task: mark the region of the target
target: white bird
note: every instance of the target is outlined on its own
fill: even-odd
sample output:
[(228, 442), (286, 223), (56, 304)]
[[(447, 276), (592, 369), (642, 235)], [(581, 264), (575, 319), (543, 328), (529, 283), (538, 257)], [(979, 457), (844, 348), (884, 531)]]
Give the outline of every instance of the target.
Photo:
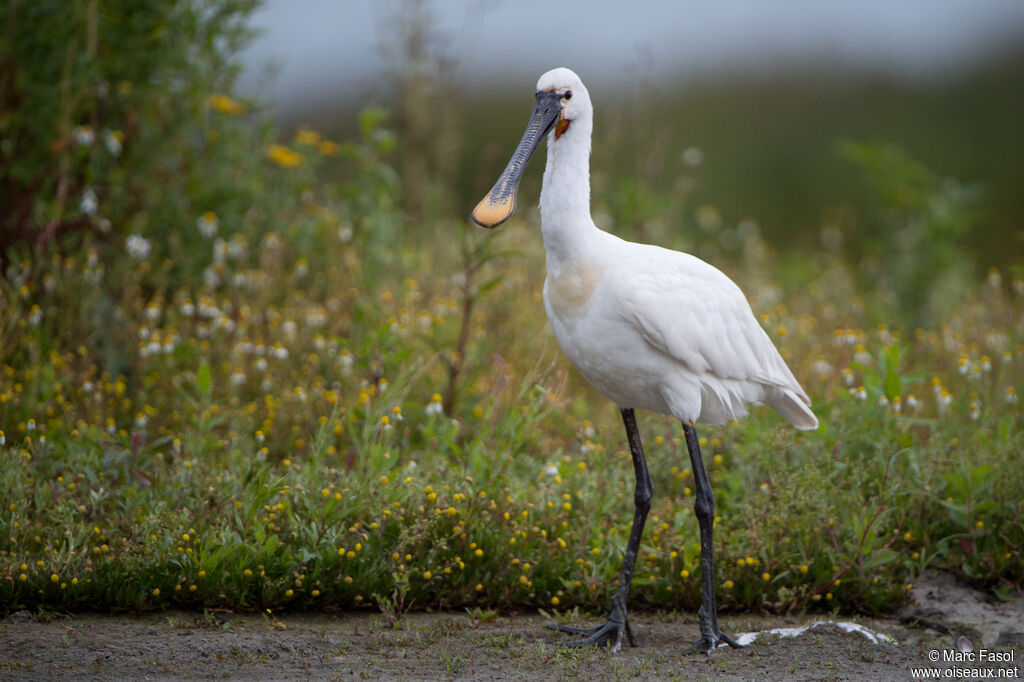
[(757, 320), (740, 288), (719, 270), (689, 254), (626, 241), (598, 228), (591, 218), (589, 175), (593, 109), (587, 89), (574, 71), (558, 67), (542, 75), (537, 83), (536, 103), (524, 135), (494, 187), (473, 211), (472, 218), (483, 227), (496, 227), (513, 214), (518, 186), (526, 165), (546, 135), (549, 150), (539, 202), (547, 271), (543, 294), (546, 313), (560, 347), (585, 379), (620, 408), (636, 472), (635, 513), (619, 584), (607, 623), (587, 629), (558, 626), (559, 630), (584, 636), (569, 645), (605, 644), (620, 650), (623, 634), (636, 646), (627, 618), (627, 601), (635, 560), (653, 491), (633, 410), (644, 409), (673, 416), (682, 423), (696, 485), (695, 509), (701, 536), (702, 604), (699, 613), (701, 638), (689, 649), (709, 653), (721, 643), (740, 646), (718, 628), (713, 567), (713, 497), (693, 423), (720, 424), (746, 415), (748, 403), (764, 402), (799, 429), (815, 429), (818, 424), (808, 397)]

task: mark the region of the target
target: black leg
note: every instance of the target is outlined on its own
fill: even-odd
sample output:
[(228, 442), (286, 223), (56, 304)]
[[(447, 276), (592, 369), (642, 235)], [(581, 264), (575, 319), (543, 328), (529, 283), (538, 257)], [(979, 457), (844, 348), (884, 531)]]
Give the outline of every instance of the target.
[(741, 648), (740, 644), (720, 631), (717, 620), (717, 609), (715, 595), (714, 562), (713, 547), (714, 499), (708, 476), (701, 455), (698, 438), (692, 422), (683, 421), (682, 424), (691, 461), (696, 490), (695, 513), (699, 523), (701, 547), (702, 603), (698, 611), (701, 639), (687, 648), (686, 652), (698, 651), (709, 655), (721, 643), (726, 643), (735, 648)]
[(606, 623), (592, 628), (578, 628), (567, 626), (548, 626), (560, 631), (584, 636), (580, 639), (570, 642), (567, 646), (584, 646), (607, 645), (614, 651), (620, 650), (624, 632), (632, 646), (637, 646), (628, 621), (627, 603), (635, 563), (645, 522), (651, 506), (653, 487), (647, 466), (633, 408), (621, 409), (634, 466), (636, 479), (635, 494), (635, 512), (618, 587), (612, 599), (611, 613)]

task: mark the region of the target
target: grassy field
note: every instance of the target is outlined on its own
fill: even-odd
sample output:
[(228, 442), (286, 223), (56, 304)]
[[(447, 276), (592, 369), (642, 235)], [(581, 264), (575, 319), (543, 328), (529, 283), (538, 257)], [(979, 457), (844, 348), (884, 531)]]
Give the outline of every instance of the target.
[[(140, 610), (181, 607), (263, 610), (372, 608), (392, 619), (421, 608), (600, 610), (613, 592), (632, 515), (632, 472), (616, 409), (583, 384), (559, 352), (542, 313), (543, 254), (536, 216), (527, 208), (498, 232), (479, 231), (444, 206), (464, 203), (428, 181), (414, 189), (397, 169), (408, 161), (384, 111), (364, 112), (358, 139), (339, 144), (306, 127), (282, 142), (217, 80), (199, 80), (181, 94), (116, 79), (112, 104), (81, 112), (83, 98), (60, 99), (44, 155), (56, 155), (55, 194), (36, 198), (20, 239), (7, 243), (0, 297), (0, 609)], [(886, 612), (902, 603), (924, 566), (946, 567), (1004, 598), (1019, 590), (1024, 574), (1024, 426), (1017, 397), (1024, 389), (1024, 279), (994, 270), (979, 276), (955, 256), (971, 225), (967, 192), (890, 146), (847, 144), (844, 151), (876, 183), (879, 210), (891, 221), (891, 240), (878, 258), (851, 261), (833, 239), (818, 251), (775, 253), (752, 220), (728, 225), (714, 206), (689, 204), (685, 181), (663, 194), (594, 207), (609, 228), (704, 256), (735, 278), (812, 399), (822, 427), (800, 434), (762, 408), (740, 423), (699, 430), (716, 495), (719, 598), (724, 610)], [(688, 461), (678, 424), (647, 413), (640, 417), (656, 492), (633, 585), (633, 602), (658, 609), (696, 609), (700, 593), (699, 547)], [(93, 77), (68, 68), (68, 88), (93, 92)], [(23, 136), (46, 131), (22, 112)], [(645, 214), (628, 220), (638, 200)]]

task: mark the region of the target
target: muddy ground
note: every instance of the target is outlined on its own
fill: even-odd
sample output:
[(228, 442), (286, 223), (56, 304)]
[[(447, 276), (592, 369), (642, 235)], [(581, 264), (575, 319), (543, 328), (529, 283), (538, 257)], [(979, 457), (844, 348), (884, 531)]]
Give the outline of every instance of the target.
[[(930, 651), (955, 652), (958, 637), (967, 636), (977, 658), (981, 648), (1010, 652), (1013, 662), (975, 662), (974, 668), (1005, 669), (1004, 676), (1024, 677), (1024, 609), (1020, 601), (996, 604), (945, 575), (934, 574), (919, 581), (914, 595), (922, 603), (887, 619), (852, 619), (874, 632), (896, 640), (875, 642), (863, 633), (848, 632), (835, 625), (818, 625), (795, 637), (761, 636), (743, 650), (722, 649), (709, 656), (680, 653), (698, 634), (695, 616), (634, 613), (631, 619), (639, 646), (612, 654), (603, 649), (562, 649), (563, 635), (542, 628), (547, 620), (538, 615), (500, 616), (478, 623), (468, 613), (408, 614), (391, 628), (380, 614), (293, 614), (271, 617), (220, 612), (203, 614), (176, 612), (138, 616), (12, 614), (0, 623), (0, 678), (34, 680), (156, 680), (169, 679), (292, 680), (324, 679), (423, 680), (466, 679), (503, 680), (617, 680), (621, 679), (738, 680), (912, 680), (912, 668), (930, 666)], [(806, 626), (824, 618), (805, 616), (724, 615), (722, 629), (733, 634)], [(900, 618), (922, 617), (931, 627), (914, 627)], [(961, 667), (965, 665), (939, 661), (938, 666)]]

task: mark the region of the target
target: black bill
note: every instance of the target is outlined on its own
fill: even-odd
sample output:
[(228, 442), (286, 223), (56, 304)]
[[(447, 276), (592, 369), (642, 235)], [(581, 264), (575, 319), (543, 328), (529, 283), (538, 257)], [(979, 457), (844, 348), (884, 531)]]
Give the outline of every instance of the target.
[(478, 204), (472, 213), (473, 220), (483, 227), (494, 228), (509, 219), (515, 210), (516, 196), (521, 178), (528, 162), (558, 119), (561, 112), (561, 95), (553, 90), (536, 93), (536, 103), (526, 129), (520, 142), (504, 170), (491, 190)]

